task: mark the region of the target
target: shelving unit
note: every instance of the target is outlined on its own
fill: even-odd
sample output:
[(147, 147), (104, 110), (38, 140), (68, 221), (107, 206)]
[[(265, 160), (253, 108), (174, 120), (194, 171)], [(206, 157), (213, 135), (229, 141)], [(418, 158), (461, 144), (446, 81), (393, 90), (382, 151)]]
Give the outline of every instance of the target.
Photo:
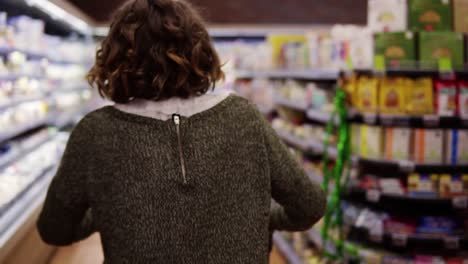
[(273, 237), (274, 244), (275, 244), (283, 256), (285, 257), (289, 264), (303, 264), (302, 260), (299, 257), (295, 251), (291, 246), (284, 238), (281, 234), (277, 233), (275, 233)]
[(238, 70), (234, 73), (238, 79), (268, 78), (271, 79), (294, 79), (316, 81), (327, 81), (334, 82), (338, 79), (339, 75), (339, 71), (338, 70), (306, 69), (299, 69), (295, 70), (285, 69), (277, 69), (273, 70)]

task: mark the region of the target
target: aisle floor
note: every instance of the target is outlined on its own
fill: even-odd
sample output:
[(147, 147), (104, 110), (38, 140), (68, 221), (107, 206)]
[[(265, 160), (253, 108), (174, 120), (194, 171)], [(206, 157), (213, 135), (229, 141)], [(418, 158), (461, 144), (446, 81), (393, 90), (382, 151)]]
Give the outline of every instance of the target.
[[(60, 248), (52, 259), (49, 264), (80, 264), (84, 263), (89, 264), (103, 264), (103, 256), (101, 248), (99, 235), (95, 235), (90, 238), (84, 241), (69, 247)], [(274, 250), (271, 256), (270, 264), (286, 264), (286, 263), (276, 250)]]

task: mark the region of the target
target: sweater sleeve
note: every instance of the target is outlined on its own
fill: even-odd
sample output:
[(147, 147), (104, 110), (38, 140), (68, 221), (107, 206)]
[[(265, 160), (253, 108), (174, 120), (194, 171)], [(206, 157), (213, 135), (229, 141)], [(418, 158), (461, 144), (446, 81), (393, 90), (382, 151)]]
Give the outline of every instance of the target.
[(326, 204), (326, 197), (320, 185), (312, 181), (306, 174), (301, 166), (296, 160), (292, 154), (268, 123), (264, 121), (263, 125), (265, 133), (265, 142), (268, 158), (271, 182), (272, 197), (276, 203), (273, 202), (270, 213), (270, 230), (303, 231), (310, 228), (324, 215)]
[(92, 218), (92, 211), (89, 204), (86, 187), (87, 177), (90, 164), (88, 160), (93, 156), (86, 150), (89, 145), (89, 139), (90, 135), (79, 123), (72, 133), (68, 142), (58, 170), (50, 185), (44, 205), (36, 226), (43, 241), (49, 244), (61, 246), (68, 245), (85, 238), (94, 232), (95, 230)]

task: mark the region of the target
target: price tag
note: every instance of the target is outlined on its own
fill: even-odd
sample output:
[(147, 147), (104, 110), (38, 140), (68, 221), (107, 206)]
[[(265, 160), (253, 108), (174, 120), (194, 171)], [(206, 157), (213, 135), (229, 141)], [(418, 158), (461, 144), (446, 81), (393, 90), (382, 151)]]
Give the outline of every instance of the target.
[(377, 120), (377, 115), (375, 114), (370, 114), (368, 113), (363, 115), (364, 122), (368, 124), (376, 124)]
[(410, 173), (414, 172), (415, 168), (415, 164), (411, 161), (405, 160), (401, 161), (399, 161), (399, 164), (398, 164), (401, 171), (406, 173)]
[(455, 75), (453, 69), (453, 64), (451, 58), (440, 58), (438, 62), (438, 65), (440, 76), (443, 79), (454, 79), (455, 77)]
[(382, 242), (383, 240), (383, 234), (380, 232), (376, 232), (371, 230), (369, 234), (369, 239), (374, 242)]
[(461, 124), (464, 128), (468, 128), (468, 118), (462, 118), (461, 120)]
[(440, 117), (437, 115), (427, 115), (423, 116), (423, 121), (425, 126), (434, 127), (435, 127), (439, 126), (440, 122)]
[(406, 234), (392, 234), (392, 243), (396, 246), (401, 247), (405, 247), (407, 244), (407, 240), (408, 238)]
[(445, 237), (444, 240), (445, 247), (448, 249), (459, 249), (459, 238), (457, 237)]
[(380, 192), (378, 190), (374, 189), (369, 189), (371, 190), (367, 190), (366, 194), (366, 198), (368, 201), (376, 203), (379, 202), (380, 198)]
[(382, 124), (387, 126), (391, 126), (394, 122), (393, 116), (387, 115), (381, 115), (380, 118)]
[(464, 209), (468, 208), (468, 197), (454, 197), (452, 201), (452, 204), (454, 208), (460, 209)]
[(386, 70), (386, 63), (384, 55), (375, 55), (374, 58), (374, 70), (376, 73), (380, 73), (384, 74)]

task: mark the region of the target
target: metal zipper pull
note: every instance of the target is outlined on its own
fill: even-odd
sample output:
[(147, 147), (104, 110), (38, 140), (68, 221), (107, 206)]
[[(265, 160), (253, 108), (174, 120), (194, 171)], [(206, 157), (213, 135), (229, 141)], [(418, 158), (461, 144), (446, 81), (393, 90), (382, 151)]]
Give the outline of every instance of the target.
[(172, 119), (175, 126), (176, 127), (176, 131), (178, 143), (178, 147), (180, 162), (182, 175), (184, 184), (188, 184), (187, 178), (186, 175), (185, 161), (182, 150), (183, 150), (182, 145), (180, 130), (180, 115), (176, 114), (173, 114)]

